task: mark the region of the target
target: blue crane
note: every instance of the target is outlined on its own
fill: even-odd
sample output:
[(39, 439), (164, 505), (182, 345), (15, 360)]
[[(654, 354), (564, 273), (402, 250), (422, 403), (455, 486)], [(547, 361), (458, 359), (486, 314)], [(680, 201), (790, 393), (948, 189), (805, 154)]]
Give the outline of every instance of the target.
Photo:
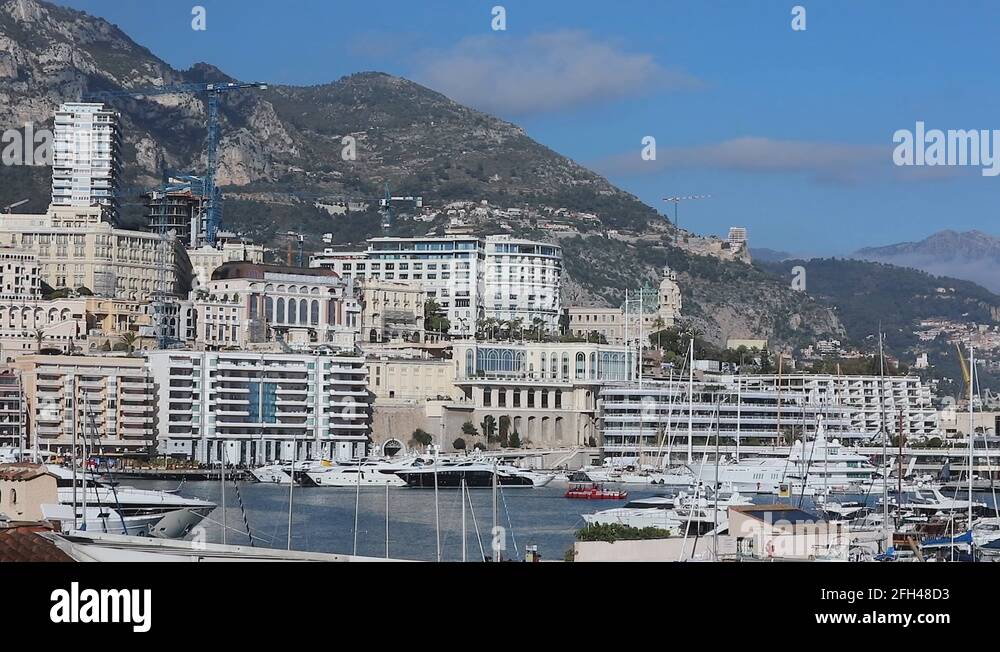
[(207, 146), (207, 169), (204, 188), (208, 207), (206, 241), (214, 245), (217, 231), (221, 222), (221, 201), (215, 183), (217, 160), (219, 123), (218, 118), (218, 107), (220, 98), (223, 93), (246, 89), (267, 90), (267, 84), (260, 82), (213, 82), (211, 83), (193, 83), (172, 85), (133, 90), (100, 91), (86, 94), (84, 98), (90, 100), (99, 100), (126, 97), (148, 96), (183, 93), (207, 94), (208, 117), (207, 124), (208, 131)]

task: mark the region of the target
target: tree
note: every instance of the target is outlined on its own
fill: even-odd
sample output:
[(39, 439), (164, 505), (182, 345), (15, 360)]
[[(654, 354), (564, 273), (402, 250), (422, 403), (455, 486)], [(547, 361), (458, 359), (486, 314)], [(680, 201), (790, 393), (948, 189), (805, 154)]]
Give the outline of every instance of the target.
[(41, 329), (36, 329), (34, 335), (36, 343), (36, 353), (41, 353), (42, 345), (45, 339), (45, 332)]
[(519, 433), (515, 430), (508, 436), (508, 446), (511, 448), (520, 448), (522, 444), (520, 440)]
[(445, 316), (440, 306), (434, 298), (428, 298), (425, 302), (424, 310), (425, 316), (425, 329), (430, 332), (443, 333), (447, 333), (450, 329), (450, 322)]
[(511, 427), (511, 418), (507, 415), (502, 415), (499, 419), (498, 432), (499, 430), (498, 442), (505, 448), (508, 444), (508, 437)]
[(433, 441), (433, 437), (428, 433), (422, 429), (418, 428), (413, 431), (412, 439), (420, 445), (426, 447), (430, 445)]
[(496, 419), (491, 415), (486, 415), (480, 425), (481, 430), (488, 444), (494, 442), (496, 437)]
[(479, 433), (474, 424), (470, 421), (466, 421), (461, 428), (463, 435), (470, 437), (477, 437)]
[(136, 334), (130, 331), (127, 331), (120, 336), (120, 340), (123, 345), (125, 345), (126, 349), (130, 354), (134, 351), (137, 338)]
[(539, 317), (532, 318), (532, 329), (535, 333), (538, 341), (541, 341), (545, 326), (545, 320)]
[(466, 440), (460, 437), (453, 440), (453, 448), (456, 450), (466, 450)]

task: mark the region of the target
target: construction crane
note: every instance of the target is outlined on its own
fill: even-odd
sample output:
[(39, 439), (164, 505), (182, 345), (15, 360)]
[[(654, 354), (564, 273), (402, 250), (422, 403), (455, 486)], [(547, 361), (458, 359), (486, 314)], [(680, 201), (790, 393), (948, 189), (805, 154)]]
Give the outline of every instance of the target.
[(4, 214), (11, 214), (12, 209), (24, 204), (30, 201), (29, 199), (24, 199), (6, 206), (2, 209)]
[(216, 233), (221, 222), (221, 203), (215, 183), (217, 168), (219, 122), (218, 121), (218, 108), (221, 95), (228, 92), (247, 89), (266, 90), (268, 85), (261, 82), (215, 82), (211, 83), (196, 83), (172, 85), (134, 90), (102, 91), (85, 94), (83, 99), (94, 100), (110, 100), (117, 97), (142, 97), (182, 93), (207, 94), (208, 117), (207, 122), (208, 135), (207, 140), (207, 168), (204, 187), (207, 203), (206, 241), (210, 244), (215, 244)]
[(670, 196), (663, 198), (663, 201), (673, 203), (674, 209), (674, 218), (673, 222), (675, 229), (675, 244), (677, 243), (679, 236), (678, 206), (681, 201), (697, 200), (711, 198), (711, 194), (707, 195)]

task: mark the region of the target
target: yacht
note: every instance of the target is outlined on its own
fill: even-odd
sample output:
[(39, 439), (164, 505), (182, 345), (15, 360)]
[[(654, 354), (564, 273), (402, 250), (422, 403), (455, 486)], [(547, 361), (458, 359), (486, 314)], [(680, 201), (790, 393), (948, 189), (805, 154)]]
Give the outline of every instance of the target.
[(603, 510), (592, 514), (583, 514), (583, 519), (589, 525), (605, 525), (618, 524), (636, 528), (653, 527), (669, 531), (673, 535), (681, 533), (683, 524), (676, 516), (673, 511), (676, 504), (676, 496), (662, 495), (646, 498), (632, 500), (622, 507)]
[[(85, 483), (83, 472), (78, 470), (76, 479), (77, 525), (85, 524), (86, 529), (109, 533), (147, 535), (163, 538), (177, 538), (185, 535), (216, 507), (215, 503), (198, 499), (181, 497), (175, 493), (121, 486), (87, 477)], [(72, 470), (49, 463), (45, 469), (57, 478), (58, 505), (42, 505), (42, 509), (47, 518), (59, 520), (65, 528), (73, 528), (74, 481)], [(84, 502), (88, 508), (83, 511)]]
[(504, 487), (543, 487), (553, 480), (553, 474), (539, 472), (522, 469), (506, 464), (493, 464), (486, 462), (470, 460), (453, 462), (440, 462), (425, 466), (413, 467), (395, 472), (409, 487), (428, 488), (459, 488), (463, 479), (468, 488), (487, 488), (493, 486), (495, 474), (497, 484)]
[[(892, 495), (889, 499), (890, 505), (897, 510), (903, 512), (908, 512), (924, 516), (941, 513), (954, 512), (962, 513), (968, 511), (970, 507), (970, 500), (946, 497), (936, 488), (932, 487), (925, 491), (904, 489), (902, 496)], [(974, 513), (984, 511), (986, 507), (985, 503), (972, 501), (971, 506)]]
[(303, 476), (312, 471), (321, 469), (336, 464), (328, 460), (304, 460), (293, 464), (289, 462), (279, 462), (250, 469), (249, 472), (258, 483), (289, 484), (294, 476), (297, 482), (303, 482)]

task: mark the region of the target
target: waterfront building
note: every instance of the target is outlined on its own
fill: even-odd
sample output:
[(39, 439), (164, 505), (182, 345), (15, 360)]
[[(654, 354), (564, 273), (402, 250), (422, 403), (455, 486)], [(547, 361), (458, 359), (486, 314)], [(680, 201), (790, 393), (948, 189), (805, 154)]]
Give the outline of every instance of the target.
[(80, 446), (86, 437), (92, 451), (102, 454), (145, 455), (155, 443), (157, 395), (145, 360), (137, 357), (117, 356), (67, 356), (27, 355), (18, 359), (12, 367), (20, 372), (26, 401), (30, 441), (41, 450), (63, 454), (71, 451), (74, 435)]
[(54, 289), (64, 288), (74, 290), (85, 288), (97, 296), (131, 299), (146, 299), (158, 295), (185, 297), (190, 288), (191, 264), (186, 252), (175, 236), (169, 234), (162, 236), (139, 231), (119, 229), (102, 220), (102, 207), (68, 207), (52, 206), (45, 215), (0, 214), (0, 245), (34, 255), (37, 261), (39, 280)]
[(249, 344), (280, 340), (290, 345), (300, 347), (323, 345), (353, 350), (360, 330), (360, 305), (355, 297), (352, 285), (330, 270), (290, 267), (239, 262), (228, 262), (216, 269), (210, 282), (195, 293), (194, 306), (196, 314), (196, 341), (198, 346), (209, 349), (246, 348)]
[(370, 434), (371, 411), (364, 359), (350, 355), (317, 355), (278, 353), (173, 351), (152, 351), (148, 355), (158, 392), (159, 453), (211, 463), (224, 460), (228, 463), (262, 464), (273, 461), (323, 457), (343, 460), (365, 454)]
[(462, 341), (452, 344), (456, 374), (455, 384), (462, 393), (462, 400), (445, 404), (443, 417), (445, 433), (458, 433), (465, 422), (470, 421), (478, 427), (488, 415), (499, 425), (503, 417), (511, 432), (517, 431), (520, 441), (539, 447), (586, 446), (597, 442), (597, 397), (602, 385), (611, 382), (624, 382), (630, 377), (629, 362), (634, 366), (634, 355), (627, 361), (625, 347), (589, 343), (489, 342)]
[(788, 375), (761, 375), (697, 374), (689, 395), (688, 377), (671, 381), (646, 381), (640, 386), (635, 382), (603, 387), (600, 394), (601, 435), (606, 455), (633, 458), (642, 455), (644, 460), (670, 454), (674, 460), (688, 451), (689, 432), (692, 446), (714, 445), (717, 433), (722, 446), (757, 445), (773, 446), (788, 445), (797, 438), (814, 436), (821, 418), (828, 437), (858, 445), (882, 443), (880, 432), (887, 432), (890, 439), (898, 432), (899, 415), (902, 411), (905, 437), (914, 442), (938, 434), (937, 421), (929, 390), (915, 377), (886, 377), (881, 380), (884, 408), (884, 431), (880, 405), (879, 376)]
[(58, 207), (84, 207), (101, 206), (110, 222), (117, 222), (118, 204), (117, 196), (122, 173), (122, 138), (119, 114), (100, 103), (69, 102), (61, 104), (54, 117), (54, 131), (51, 204)]
[(330, 268), (347, 278), (413, 283), (438, 304), (448, 321), (450, 334), (467, 336), (475, 333), (478, 321), (489, 318), (506, 321), (520, 319), (523, 327), (529, 330), (537, 318), (550, 331), (557, 330), (561, 306), (562, 253), (558, 245), (513, 238), (503, 235), (481, 238), (471, 235), (448, 235), (437, 237), (411, 238), (381, 237), (369, 239), (367, 251), (359, 252), (339, 252), (329, 249), (311, 258), (310, 266)]

